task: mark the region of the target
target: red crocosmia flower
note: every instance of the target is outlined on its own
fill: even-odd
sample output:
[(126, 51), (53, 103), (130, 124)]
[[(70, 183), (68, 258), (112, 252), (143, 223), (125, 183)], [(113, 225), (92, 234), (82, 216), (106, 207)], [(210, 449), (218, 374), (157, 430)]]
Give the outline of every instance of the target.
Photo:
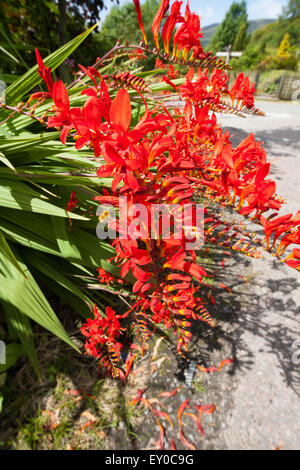
[(102, 268), (98, 268), (98, 278), (100, 283), (109, 285), (115, 283), (122, 284), (125, 282), (121, 279), (119, 279), (109, 273), (103, 269)]
[[(228, 89), (228, 77), (223, 63), (202, 50), (200, 20), (198, 14), (191, 13), (188, 0), (183, 18), (181, 14), (182, 0), (174, 0), (169, 12), (170, 0), (162, 0), (152, 25), (156, 53), (159, 48), (159, 32), (161, 28), (166, 59), (169, 55), (170, 45), (173, 36), (174, 65), (166, 65), (159, 58), (155, 64), (167, 75), (163, 78), (177, 93), (185, 105), (177, 109), (162, 101), (148, 108), (144, 93), (151, 91), (144, 80), (128, 72), (103, 77), (96, 68), (79, 66), (88, 80), (88, 86), (80, 92), (85, 103), (79, 108), (71, 108), (68, 91), (62, 81), (53, 82), (50, 69), (45, 66), (37, 51), (38, 71), (47, 86), (47, 92), (35, 94), (31, 99), (39, 100), (26, 114), (34, 117), (35, 110), (47, 96), (53, 99), (48, 126), (62, 129), (61, 139), (65, 144), (68, 134), (74, 138), (76, 150), (89, 146), (99, 162), (98, 177), (112, 177), (112, 189), (102, 190), (94, 199), (103, 204), (112, 204), (120, 215), (119, 220), (110, 221), (118, 234), (112, 244), (116, 252), (109, 261), (120, 269), (120, 280), (99, 267), (98, 280), (108, 286), (122, 284), (129, 274), (134, 281), (131, 291), (137, 298), (125, 315), (118, 315), (109, 307), (102, 313), (94, 306), (94, 316), (83, 325), (82, 332), (86, 339), (85, 350), (97, 358), (115, 377), (126, 378), (136, 357), (146, 349), (145, 342), (153, 331), (150, 322), (163, 325), (177, 336), (177, 351), (187, 350), (192, 336), (190, 329), (193, 320), (200, 320), (215, 328), (215, 322), (208, 310), (208, 305), (215, 302), (206, 279), (208, 275), (198, 261), (196, 248), (192, 249), (191, 241), (206, 241), (205, 253), (210, 253), (210, 246), (223, 247), (254, 257), (260, 257), (255, 245), (261, 245), (279, 258), (289, 249), (284, 261), (287, 265), (300, 270), (300, 212), (281, 217), (277, 214), (283, 202), (277, 195), (275, 182), (270, 178), (270, 167), (263, 146), (251, 135), (234, 149), (229, 133), (218, 126), (216, 114), (225, 111), (244, 115), (253, 105), (254, 86), (244, 74), (239, 74), (233, 86)], [(265, 240), (247, 231), (247, 227), (226, 217), (224, 206), (250, 217), (264, 228)], [(133, 114), (128, 88), (134, 89), (146, 110), (132, 129), (132, 121), (138, 118)], [(182, 85), (176, 86), (172, 83), (180, 70), (176, 64), (199, 63), (198, 69), (190, 68)], [(213, 405), (195, 407), (199, 414), (190, 413), (202, 435), (201, 414), (213, 411)], [(203, 221), (200, 228), (195, 201), (200, 194), (206, 202)], [(133, 0), (145, 43), (147, 42), (142, 20), (140, 0)], [(67, 205), (68, 212), (74, 210), (78, 202), (74, 190)], [(127, 50), (126, 54), (133, 57), (148, 50), (140, 45), (133, 51)], [(120, 353), (125, 345), (129, 354), (125, 365)], [(183, 411), (187, 405), (187, 399), (180, 408), (178, 416), (180, 426)], [(153, 205), (160, 210), (153, 222)], [(189, 448), (193, 447), (181, 433), (182, 440)], [(167, 418), (162, 412), (154, 410), (159, 418)], [(137, 344), (129, 344), (133, 332)], [(120, 195), (127, 199), (126, 207), (121, 202)], [(108, 54), (107, 61), (111, 60), (115, 54)], [(258, 114), (258, 110), (252, 109), (249, 114)], [(116, 95), (112, 101), (110, 95), (115, 91)], [(141, 395), (137, 401), (147, 401)], [(169, 216), (166, 224), (165, 213)]]
[(293, 254), (292, 255), (295, 259), (300, 260), (300, 249), (295, 248), (293, 251)]
[[(77, 132), (77, 138), (75, 146), (78, 150), (89, 144), (94, 150), (95, 156), (98, 157), (101, 155), (101, 145), (104, 140), (107, 140), (107, 135), (111, 133), (109, 125), (110, 125), (110, 116), (111, 102), (105, 82), (101, 81), (100, 88), (84, 90), (90, 97), (84, 105), (82, 109), (81, 118), (75, 119), (77, 120), (73, 122)], [(101, 121), (103, 117), (105, 121)]]
[(240, 73), (237, 77), (234, 83), (229, 92), (233, 105), (234, 101), (237, 97), (238, 103), (242, 102), (243, 105), (250, 109), (254, 106), (254, 94), (256, 90), (254, 84), (251, 84), (248, 77), (244, 77), (244, 73)]
[[(92, 81), (94, 83), (95, 91), (98, 92), (98, 86), (96, 81), (95, 78), (96, 77), (100, 80), (100, 84), (102, 81), (102, 79), (101, 75), (95, 68), (91, 67), (86, 68), (83, 66), (79, 64), (79, 66), (81, 69)], [(91, 90), (92, 89), (87, 89), (82, 92), (82, 94), (89, 94), (89, 90)]]
[(99, 95), (102, 107), (102, 111), (104, 119), (108, 122), (110, 122), (110, 114), (111, 100), (107, 87), (107, 86), (103, 79), (100, 86)]
[(132, 172), (142, 167), (142, 163), (141, 161), (129, 158), (127, 152), (117, 151), (116, 148), (106, 141), (102, 146), (102, 152), (107, 164), (100, 167), (97, 171), (97, 175), (101, 177), (114, 177), (112, 184), (112, 191), (114, 192), (121, 181), (124, 180), (132, 189), (137, 190), (139, 187), (138, 183)]
[(63, 127), (61, 134), (61, 141), (65, 144), (69, 131), (74, 127), (73, 123), (81, 117), (81, 112), (80, 108), (70, 108), (70, 104), (68, 95), (67, 90), (65, 86), (62, 81), (59, 81), (54, 83), (52, 94), (54, 103), (57, 110), (54, 116), (49, 117), (48, 122), (48, 127)]
[(119, 248), (117, 249), (117, 253), (119, 257), (124, 259), (125, 261), (121, 269), (121, 277), (124, 278), (128, 273), (131, 268), (132, 272), (135, 278), (140, 281), (145, 282), (151, 277), (151, 274), (145, 272), (138, 266), (145, 266), (151, 264), (151, 258), (146, 250), (138, 248), (137, 240), (127, 240), (121, 239)]
[(94, 82), (95, 86), (94, 88), (90, 88), (83, 90), (81, 94), (85, 94), (89, 96), (92, 96), (97, 97), (100, 99), (101, 107), (101, 111), (105, 121), (110, 122), (110, 115), (111, 99), (108, 91), (107, 86), (104, 80), (102, 80), (99, 88), (96, 82), (95, 80)]
[(44, 92), (38, 92), (33, 94), (28, 98), (27, 105), (28, 107), (30, 103), (35, 100), (42, 101), (45, 99), (47, 99), (51, 98), (51, 97), (50, 93)]
[(173, 41), (173, 54), (175, 57), (175, 52), (177, 47), (177, 56), (179, 51), (183, 50), (184, 54), (183, 58), (186, 59), (188, 54), (191, 49), (193, 49), (193, 56), (198, 57), (203, 51), (200, 40), (203, 36), (200, 32), (200, 19), (198, 15), (190, 12), (189, 2), (187, 2), (185, 13), (184, 21), (175, 33)]
[(178, 87), (172, 82), (171, 81), (168, 76), (164, 76), (163, 75), (162, 80), (165, 82), (170, 86), (177, 92), (178, 91)]
[(186, 83), (179, 87), (183, 96), (189, 99), (187, 103), (191, 102), (195, 105), (200, 102), (202, 102), (202, 110), (205, 104), (213, 105), (218, 105), (222, 96), (228, 93), (227, 80), (227, 74), (219, 70), (212, 72), (210, 76), (208, 74), (208, 69), (203, 70), (199, 69), (195, 80), (194, 78), (194, 68), (191, 68), (186, 77)]
[(101, 120), (103, 116), (103, 110), (102, 103), (100, 99), (96, 97), (90, 97), (86, 102), (83, 107), (82, 110), (82, 115), (85, 121), (89, 126), (91, 133), (94, 133), (98, 131), (101, 127)]
[(70, 106), (69, 98), (67, 90), (65, 86), (61, 80), (58, 80), (60, 81), (54, 83), (53, 90), (53, 100), (56, 107), (60, 110), (65, 110), (63, 109), (69, 110)]
[(241, 209), (240, 212), (243, 215), (247, 215), (253, 212), (255, 208), (257, 215), (259, 211), (264, 212), (270, 209), (278, 210), (282, 204), (275, 200), (274, 198), (276, 191), (276, 185), (274, 181), (265, 180), (257, 186), (253, 185), (247, 186), (241, 193), (241, 201), (244, 201), (245, 195), (251, 193), (247, 197), (248, 206)]
[(111, 121), (113, 125), (117, 130), (121, 130), (125, 133), (127, 133), (129, 129), (131, 118), (131, 108), (130, 97), (126, 89), (120, 89), (117, 94), (111, 105), (110, 111), (110, 115)]
[(162, 0), (162, 2), (154, 18), (152, 25), (152, 29), (155, 45), (157, 49), (158, 51), (159, 49), (159, 44), (158, 37), (160, 25), (162, 20), (165, 16), (169, 8), (170, 0)]
[(185, 281), (192, 281), (192, 278), (190, 276), (177, 274), (178, 273), (172, 273), (167, 276), (167, 280)]
[(176, 79), (179, 73), (179, 71), (177, 70), (175, 70), (174, 66), (171, 64), (170, 64), (168, 69), (168, 73), (167, 75), (169, 79)]
[(92, 96), (87, 100), (82, 109), (81, 118), (76, 120), (74, 123), (78, 136), (75, 145), (76, 149), (80, 149), (88, 144), (94, 148), (95, 157), (99, 157), (101, 154), (101, 144), (104, 138), (104, 135), (101, 131), (101, 120), (103, 116), (103, 106), (101, 101), (99, 98)]
[[(111, 105), (110, 112), (110, 126), (111, 134), (107, 138), (102, 134), (98, 134), (96, 130), (92, 137), (89, 128), (87, 131), (87, 136), (83, 142), (82, 138), (76, 143), (81, 146), (90, 139), (98, 139), (99, 146), (101, 139), (108, 141), (103, 143), (98, 153), (100, 155), (102, 153), (107, 164), (100, 167), (97, 172), (97, 176), (104, 177), (113, 176), (112, 190), (115, 191), (120, 182), (122, 181), (136, 192), (140, 187), (135, 174), (136, 170), (145, 171), (151, 163), (151, 155), (155, 145), (159, 139), (154, 138), (149, 153), (146, 146), (138, 142), (144, 138), (147, 133), (157, 131), (166, 132), (166, 126), (170, 121), (158, 114), (153, 118), (147, 107), (144, 115), (132, 131), (129, 130), (131, 118), (131, 109), (130, 98), (127, 90), (121, 89), (117, 94)], [(93, 97), (89, 99), (98, 100)], [(160, 142), (165, 142), (162, 138)]]
[(120, 316), (116, 314), (112, 308), (108, 307), (106, 309), (106, 315), (102, 316), (99, 312), (96, 305), (94, 307), (94, 319), (88, 318), (86, 323), (82, 325), (81, 332), (82, 334), (87, 337), (85, 348), (87, 353), (92, 355), (97, 358), (102, 357), (103, 348), (110, 344), (114, 346), (114, 353), (118, 353), (123, 348), (122, 344), (118, 342), (118, 339), (122, 330), (119, 320)]
[(294, 248), (292, 253), (290, 256), (289, 255), (285, 261), (287, 265), (300, 271), (300, 249)]
[(131, 132), (129, 128), (131, 120), (131, 108), (130, 97), (127, 90), (121, 89), (117, 94), (110, 107), (110, 116), (109, 120), (112, 132), (108, 140), (121, 150), (127, 150), (130, 146), (130, 150), (138, 155), (139, 155), (138, 149), (133, 145), (143, 138), (147, 133), (159, 130), (165, 130), (166, 125), (166, 121), (162, 122), (159, 115), (152, 117), (148, 109), (146, 102), (142, 96), (146, 109), (145, 113), (136, 126)]
[(295, 226), (295, 221), (293, 221), (292, 214), (287, 214), (285, 215), (269, 221), (262, 216), (261, 215), (260, 222), (264, 228), (267, 245), (268, 250), (270, 247), (270, 237), (274, 232), (274, 238), (273, 247), (275, 243), (280, 236)]
[[(275, 246), (275, 243), (280, 236), (284, 233), (290, 232), (282, 238), (277, 250), (277, 254), (282, 255), (288, 246), (293, 243), (298, 245), (300, 242), (300, 227), (296, 232), (296, 227), (300, 225), (300, 211), (298, 211), (295, 216), (291, 217), (291, 213), (276, 220), (277, 220), (277, 225), (276, 230), (274, 236), (274, 241), (273, 246)], [(281, 223), (278, 222), (281, 218)], [(262, 224), (265, 226), (265, 223)]]
[(300, 244), (300, 229), (299, 227), (297, 231), (293, 231), (289, 234), (283, 237), (281, 240), (278, 248), (277, 251), (278, 254), (282, 255), (288, 246), (292, 244)]
[(143, 38), (146, 46), (148, 44), (143, 24), (142, 17), (140, 2), (139, 0), (133, 0), (136, 10), (137, 15), (140, 28), (142, 32)]
[(254, 84), (251, 84), (249, 78), (250, 77), (246, 77), (244, 82), (243, 89), (242, 97), (244, 106), (245, 106), (249, 109), (251, 109), (254, 105), (254, 94), (256, 91)]
[(195, 277), (196, 278), (201, 281), (203, 276), (207, 276), (207, 274), (205, 270), (200, 266), (194, 263), (186, 262), (185, 259), (187, 255), (187, 253), (182, 249), (181, 248), (171, 259), (171, 260), (166, 263), (165, 263), (164, 267), (171, 267), (169, 268), (180, 270)]
[(36, 51), (36, 55), (38, 66), (39, 67), (37, 70), (38, 73), (46, 84), (49, 91), (50, 96), (52, 96), (53, 85), (53, 81), (51, 72), (51, 68), (47, 68), (45, 65), (37, 48)]
[(184, 262), (181, 263), (177, 265), (177, 269), (181, 270), (193, 276), (197, 279), (201, 281), (203, 277), (203, 276), (207, 276), (207, 274), (205, 270), (200, 266), (194, 263)]
[(79, 201), (78, 201), (76, 197), (76, 193), (74, 190), (71, 194), (69, 201), (67, 205), (66, 210), (70, 212), (71, 211), (75, 208)]
[(175, 1), (171, 8), (171, 11), (170, 16), (168, 16), (163, 27), (162, 33), (162, 37), (163, 39), (165, 52), (169, 55), (169, 47), (171, 36), (175, 28), (176, 24), (183, 21), (183, 17), (182, 17), (180, 12), (183, 1)]
[(155, 67), (156, 69), (160, 69), (160, 68), (164, 69), (166, 68), (165, 64), (163, 64), (162, 60), (157, 58), (155, 63)]
[[(128, 138), (130, 143), (135, 143), (141, 140), (147, 134), (151, 132), (161, 132), (164, 134), (168, 132), (167, 126), (171, 125), (173, 121), (172, 116), (167, 116), (164, 114), (158, 114), (154, 115), (149, 112), (146, 106), (146, 111), (144, 115), (132, 131), (128, 133)], [(153, 145), (160, 139), (157, 137), (153, 139)]]

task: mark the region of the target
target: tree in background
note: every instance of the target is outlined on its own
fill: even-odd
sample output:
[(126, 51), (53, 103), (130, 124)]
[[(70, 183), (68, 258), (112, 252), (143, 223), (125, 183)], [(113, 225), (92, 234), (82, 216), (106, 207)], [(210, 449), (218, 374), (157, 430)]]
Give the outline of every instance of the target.
[[(115, 4), (102, 23), (99, 34), (95, 34), (95, 40), (97, 43), (97, 54), (101, 56), (103, 52), (110, 50), (120, 38), (126, 38), (127, 41), (132, 44), (139, 44), (143, 38), (139, 26), (135, 9), (133, 2), (129, 0), (128, 2), (121, 6)], [(148, 38), (152, 38), (152, 21), (151, 21), (159, 7), (161, 0), (146, 0), (141, 6), (142, 16), (146, 35)], [(154, 68), (155, 59), (154, 56), (143, 60), (143, 66), (145, 70)], [(154, 49), (155, 45), (153, 39), (149, 39), (149, 47)]]
[[(85, 22), (87, 23), (89, 27), (93, 26), (99, 19), (99, 16), (102, 9), (108, 9), (105, 5), (105, 0), (67, 0), (69, 1), (63, 0), (58, 0), (58, 3), (61, 4), (65, 3), (66, 4), (64, 8), (68, 11), (75, 17), (83, 17)], [(114, 0), (110, 0), (111, 4)]]
[(247, 36), (247, 32), (248, 26), (246, 22), (243, 22), (240, 27), (239, 31), (233, 44), (233, 50), (236, 51), (242, 51), (245, 49)]
[[(105, 0), (10, 0), (0, 2), (0, 31), (1, 59), (0, 72), (8, 74), (15, 73), (22, 73), (24, 69), (34, 65), (35, 61), (34, 50), (37, 46), (43, 55), (47, 55), (81, 33), (89, 26), (96, 23), (99, 19), (99, 13), (105, 6)], [(74, 56), (77, 63), (91, 63), (95, 53), (93, 42), (95, 35), (91, 35), (88, 39)], [(68, 68), (66, 64), (61, 65), (60, 72), (63, 79), (67, 79)]]
[(246, 32), (248, 27), (248, 22), (247, 5), (245, 0), (243, 0), (239, 3), (234, 1), (226, 14), (225, 18), (219, 27), (212, 39), (210, 47), (213, 51), (219, 50), (223, 50), (230, 45), (234, 46), (233, 45), (240, 31), (241, 26), (245, 23), (247, 27)]
[[(106, 44), (108, 49), (109, 48), (113, 47), (119, 38), (124, 38), (131, 43), (138, 44), (142, 38), (133, 1), (129, 1), (121, 6), (114, 5), (101, 26), (100, 32), (101, 38)], [(150, 38), (152, 35), (152, 22), (151, 20), (155, 14), (161, 2), (160, 0), (146, 0), (141, 6), (143, 20), (146, 36)], [(149, 44), (154, 47), (154, 42)]]
[(277, 53), (278, 57), (287, 58), (289, 58), (291, 54), (290, 36), (289, 33), (286, 33), (283, 38), (281, 42), (280, 46)]
[(284, 8), (283, 13), (283, 17), (286, 18), (295, 18), (300, 16), (300, 0), (289, 0), (287, 7)]

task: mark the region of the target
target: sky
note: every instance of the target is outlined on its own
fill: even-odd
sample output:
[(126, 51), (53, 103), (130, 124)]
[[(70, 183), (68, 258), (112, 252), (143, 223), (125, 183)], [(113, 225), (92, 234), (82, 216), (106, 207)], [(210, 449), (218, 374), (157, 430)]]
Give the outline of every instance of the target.
[[(207, 26), (214, 23), (220, 23), (223, 19), (233, 0), (190, 0), (190, 7), (192, 12), (197, 12), (202, 19), (201, 24), (203, 26)], [(247, 0), (248, 8), (248, 15), (250, 20), (266, 18), (275, 19), (282, 11), (283, 6), (287, 6), (288, 0)], [(100, 14), (102, 20), (108, 12), (113, 4), (110, 0), (106, 0), (107, 11), (106, 9)], [(126, 3), (131, 0), (120, 0), (120, 5)], [(184, 6), (187, 1), (184, 0)]]

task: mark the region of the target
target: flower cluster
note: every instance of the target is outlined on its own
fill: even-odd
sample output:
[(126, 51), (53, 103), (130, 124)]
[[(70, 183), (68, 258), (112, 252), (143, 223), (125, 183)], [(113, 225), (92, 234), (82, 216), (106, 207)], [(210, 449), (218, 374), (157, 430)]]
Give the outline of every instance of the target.
[(156, 59), (155, 66), (156, 69), (165, 69), (167, 72), (167, 77), (169, 80), (176, 79), (179, 75), (179, 70), (175, 69), (176, 68), (172, 65), (174, 64), (164, 64), (162, 60), (160, 59)]
[(83, 335), (87, 338), (85, 346), (86, 352), (98, 359), (112, 372), (113, 376), (120, 376), (120, 372), (118, 368), (118, 364), (120, 361), (120, 354), (123, 347), (122, 343), (119, 341), (122, 330), (123, 330), (119, 321), (120, 316), (116, 314), (112, 308), (107, 307), (105, 316), (101, 315), (96, 305), (94, 306), (94, 319), (87, 318), (87, 323), (83, 324), (81, 331)]
[(98, 269), (98, 277), (99, 281), (101, 284), (105, 284), (108, 286), (111, 284), (117, 283), (119, 284), (123, 284), (124, 282), (122, 279), (118, 278), (117, 278), (104, 270), (105, 269), (99, 268)]
[[(168, 68), (169, 77), (164, 78), (175, 90), (184, 106), (172, 112), (161, 104), (150, 108), (141, 89), (132, 85), (136, 97), (144, 109), (144, 114), (132, 126), (132, 102), (128, 90), (110, 77), (103, 77), (96, 68), (81, 68), (92, 84), (81, 92), (87, 99), (81, 108), (71, 108), (67, 89), (61, 80), (53, 83), (50, 69), (46, 69), (38, 53), (39, 72), (48, 87), (47, 97), (52, 97), (54, 104), (54, 115), (48, 118), (48, 127), (60, 128), (62, 143), (71, 135), (75, 140), (75, 147), (79, 150), (86, 146), (92, 149), (99, 164), (98, 177), (112, 178), (111, 190), (95, 198), (100, 203), (112, 203), (119, 210), (119, 196), (126, 198), (126, 226), (116, 223), (118, 237), (112, 242), (116, 255), (110, 262), (119, 268), (121, 278), (132, 282), (132, 293), (135, 297), (134, 303), (126, 314), (121, 317), (108, 307), (104, 317), (95, 306), (93, 321), (89, 319), (81, 331), (88, 339), (86, 345), (87, 352), (100, 359), (113, 374), (124, 378), (132, 364), (133, 355), (124, 365), (121, 358), (123, 319), (130, 317), (126, 327), (139, 340), (130, 346), (132, 350), (143, 351), (148, 336), (157, 324), (172, 330), (177, 337), (177, 350), (181, 355), (187, 348), (192, 335), (189, 329), (192, 321), (201, 320), (213, 328), (216, 324), (209, 312), (209, 304), (214, 301), (212, 294), (205, 290), (207, 273), (201, 262), (201, 252), (192, 245), (201, 239), (204, 249), (210, 244), (226, 247), (253, 257), (261, 256), (256, 246), (263, 247), (279, 258), (291, 244), (300, 244), (300, 214), (276, 217), (283, 202), (276, 194), (276, 184), (269, 178), (270, 167), (263, 147), (251, 135), (235, 148), (230, 141), (230, 135), (218, 126), (215, 111), (258, 112), (254, 107), (254, 86), (241, 73), (230, 89), (228, 77), (222, 66), (211, 71), (208, 67), (202, 67), (195, 73), (194, 67), (190, 67), (182, 85), (171, 84), (176, 70)], [(182, 56), (185, 62), (202, 57), (200, 22), (198, 15), (191, 13), (188, 3), (183, 17), (180, 12), (183, 3), (175, 0), (167, 17), (170, 0), (163, 0), (153, 22), (153, 34), (157, 50), (159, 46), (158, 36), (161, 24), (165, 17), (162, 35), (166, 56), (169, 55), (170, 43), (173, 36), (173, 57)], [(222, 209), (229, 206), (241, 215), (253, 220), (264, 228), (265, 239), (254, 237), (242, 225), (234, 226), (222, 218)], [(291, 267), (300, 269), (300, 252), (296, 247), (285, 261)], [(170, 212), (170, 232), (167, 238), (160, 226), (163, 220), (162, 214), (165, 208)], [(134, 225), (135, 216), (138, 206), (144, 209), (143, 227)], [(197, 200), (205, 206), (200, 231), (196, 205)], [(101, 282), (111, 284), (115, 280), (101, 268), (99, 275)], [(151, 223), (153, 206), (162, 208), (157, 217), (157, 227)], [(143, 35), (146, 43), (139, 2), (135, 2)], [(211, 202), (218, 204), (219, 210), (211, 209)], [(163, 62), (157, 62), (157, 67), (165, 66)], [(178, 237), (178, 220), (181, 228)], [(75, 195), (70, 204), (75, 205)], [(188, 214), (182, 218), (185, 209)]]

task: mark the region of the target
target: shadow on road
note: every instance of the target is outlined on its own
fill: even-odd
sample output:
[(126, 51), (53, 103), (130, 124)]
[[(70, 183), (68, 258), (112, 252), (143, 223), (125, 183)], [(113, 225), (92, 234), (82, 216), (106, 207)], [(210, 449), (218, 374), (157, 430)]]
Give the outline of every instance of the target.
[[(295, 157), (299, 154), (300, 132), (300, 127), (291, 128), (293, 127), (278, 128), (274, 126), (274, 129), (256, 130), (253, 131), (256, 139), (264, 143), (264, 147), (266, 151), (275, 153), (279, 158), (290, 156)], [(249, 135), (249, 132), (238, 128), (225, 126), (223, 130), (228, 130), (231, 137), (230, 139), (234, 147), (235, 147)]]

